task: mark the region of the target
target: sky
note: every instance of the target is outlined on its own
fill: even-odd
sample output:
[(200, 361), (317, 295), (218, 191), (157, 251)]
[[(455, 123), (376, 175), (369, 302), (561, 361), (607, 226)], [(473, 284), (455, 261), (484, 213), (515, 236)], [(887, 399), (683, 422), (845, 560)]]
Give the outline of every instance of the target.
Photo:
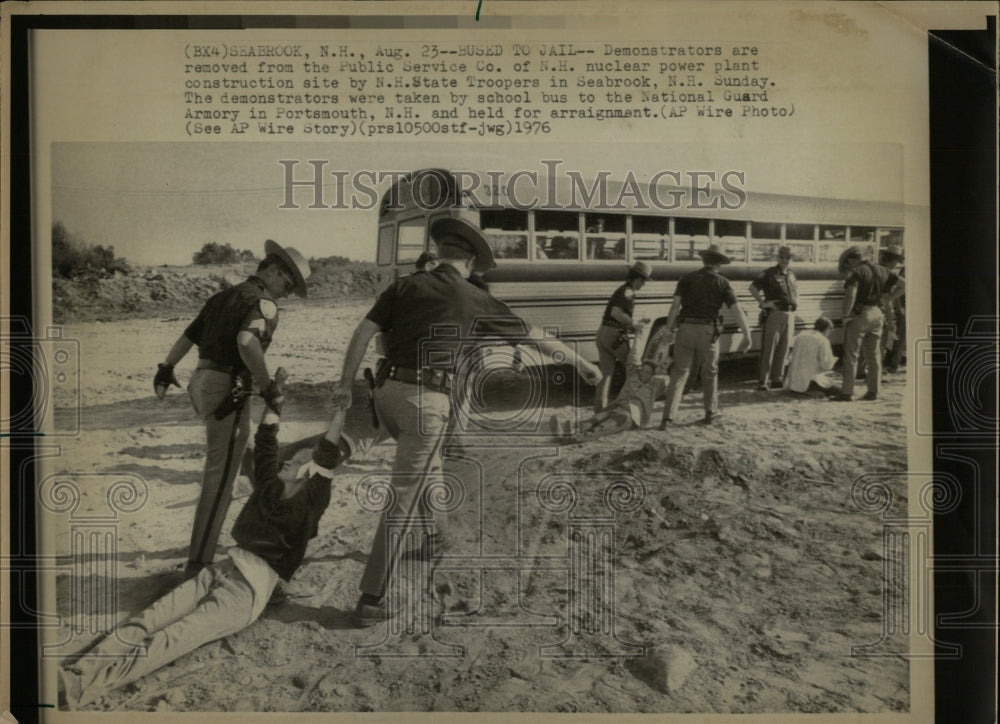
[[(406, 172), (429, 167), (474, 171), (495, 170), (509, 174), (519, 169), (545, 174), (542, 159), (563, 161), (558, 171), (578, 170), (586, 180), (604, 169), (619, 180), (629, 170), (640, 180), (663, 170), (744, 171), (748, 191), (901, 202), (903, 181), (902, 154), (895, 144), (810, 144), (770, 146), (763, 144), (656, 144), (652, 154), (648, 143), (593, 144), (503, 143), (493, 141), (470, 149), (469, 144), (437, 143), (390, 143), (378, 145), (351, 143), (55, 143), (52, 147), (52, 218), (89, 243), (114, 246), (116, 253), (139, 265), (186, 264), (205, 243), (214, 242), (260, 253), (266, 238), (296, 248), (308, 257), (338, 255), (360, 260), (374, 261), (377, 217), (376, 209), (308, 208), (313, 191), (296, 191), (297, 209), (280, 208), (285, 202), (285, 168), (279, 160), (297, 160), (296, 179), (312, 178), (311, 160), (324, 160), (329, 185), (324, 189), (324, 202), (332, 206), (338, 189), (332, 171), (345, 171), (351, 179), (361, 170)], [(354, 195), (363, 205), (370, 200), (364, 193)], [(375, 185), (381, 195), (390, 181)]]

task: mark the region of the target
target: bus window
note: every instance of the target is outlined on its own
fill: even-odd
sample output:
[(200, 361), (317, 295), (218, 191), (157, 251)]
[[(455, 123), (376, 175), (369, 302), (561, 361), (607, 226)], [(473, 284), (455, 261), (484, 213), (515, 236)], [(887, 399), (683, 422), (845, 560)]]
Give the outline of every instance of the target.
[(540, 210), (535, 212), (535, 237), (537, 248), (538, 258), (557, 259), (579, 259), (579, 221), (578, 214), (574, 212)]
[(816, 261), (822, 263), (834, 263), (838, 261), (840, 255), (845, 248), (845, 243), (847, 236), (847, 230), (846, 226), (831, 226), (821, 225), (819, 228), (819, 241), (816, 246)]
[(786, 244), (790, 249), (792, 253), (792, 261), (808, 263), (813, 261), (813, 244), (809, 243), (807, 244), (803, 243), (787, 242)]
[(632, 216), (632, 260), (638, 260), (642, 259), (665, 260), (670, 259), (669, 219), (662, 217)]
[(881, 228), (877, 230), (878, 243), (879, 249), (892, 245), (902, 246), (903, 242), (901, 229), (890, 229)]
[(414, 263), (424, 250), (425, 242), (425, 218), (421, 217), (400, 221), (396, 260), (397, 264)]
[(714, 225), (714, 236), (713, 241), (721, 246), (726, 254), (734, 261), (746, 261), (747, 225), (745, 221), (725, 220), (715, 220)]
[(790, 223), (785, 225), (785, 244), (791, 248), (794, 262), (813, 262), (813, 241), (815, 240), (816, 226), (812, 224), (802, 224)]
[(781, 223), (751, 222), (751, 262), (772, 262), (776, 260), (778, 249), (781, 245)]
[(849, 226), (850, 243), (858, 245), (861, 249), (863, 258), (870, 261), (875, 261), (875, 251), (876, 231), (875, 227)]
[(875, 227), (850, 226), (850, 240), (852, 243), (859, 242), (873, 242), (875, 239)]
[(609, 260), (625, 260), (625, 217), (621, 215), (615, 215), (607, 217), (589, 214), (586, 217), (586, 259)]
[(383, 266), (392, 264), (393, 256), (393, 244), (395, 237), (395, 230), (394, 225), (390, 224), (380, 227), (378, 235), (377, 250), (377, 264)]
[(701, 260), (696, 251), (707, 249), (709, 245), (709, 219), (675, 218), (673, 244), (675, 252), (675, 261)]
[(528, 244), (528, 220), (526, 211), (509, 209), (499, 210), (484, 210), (480, 210), (480, 225), (492, 249), (496, 259), (527, 259)]

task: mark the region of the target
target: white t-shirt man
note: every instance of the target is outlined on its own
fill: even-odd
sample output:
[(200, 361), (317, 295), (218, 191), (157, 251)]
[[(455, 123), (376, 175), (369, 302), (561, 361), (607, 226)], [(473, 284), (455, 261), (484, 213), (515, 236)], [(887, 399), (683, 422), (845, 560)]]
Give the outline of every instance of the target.
[(796, 336), (793, 343), (791, 358), (785, 377), (785, 388), (802, 393), (808, 390), (810, 382), (814, 382), (824, 390), (833, 386), (832, 369), (836, 361), (828, 338), (823, 332), (814, 329), (804, 331)]

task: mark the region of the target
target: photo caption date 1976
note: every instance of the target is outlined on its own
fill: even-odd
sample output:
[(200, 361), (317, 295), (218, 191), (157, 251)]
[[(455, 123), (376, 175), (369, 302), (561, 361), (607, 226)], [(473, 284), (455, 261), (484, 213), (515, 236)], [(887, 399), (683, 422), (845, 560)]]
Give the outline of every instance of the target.
[(797, 113), (792, 93), (782, 85), (777, 67), (770, 67), (766, 46), (705, 43), (664, 44), (558, 43), (352, 43), (192, 43), (184, 45), (179, 92), (185, 133), (192, 136), (374, 137), (387, 135), (470, 136), (544, 135), (571, 129), (570, 124), (604, 124), (622, 122), (648, 124), (700, 122), (704, 119), (731, 119), (738, 122), (781, 122)]

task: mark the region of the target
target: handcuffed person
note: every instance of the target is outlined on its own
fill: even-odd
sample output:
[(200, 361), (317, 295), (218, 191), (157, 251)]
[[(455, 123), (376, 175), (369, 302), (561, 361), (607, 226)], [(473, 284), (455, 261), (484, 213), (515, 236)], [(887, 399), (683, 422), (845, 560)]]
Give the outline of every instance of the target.
[[(310, 453), (303, 449), (279, 471), (279, 460), (284, 456), (277, 445), (279, 414), (268, 407), (255, 434), (253, 491), (235, 522), (232, 533), (237, 545), (229, 550), (228, 557), (210, 565), (141, 612), (125, 620), (80, 658), (58, 670), (67, 704), (72, 710), (98, 700), (104, 693), (140, 679), (206, 643), (229, 636), (250, 625), (260, 616), (279, 580), (289, 581), (303, 561), (308, 542), (317, 535), (319, 522), (330, 501), (333, 470), (351, 455), (358, 446), (342, 432), (345, 411), (338, 411), (328, 429)], [(280, 367), (275, 376), (275, 406), (280, 409), (284, 372)]]
[(179, 386), (173, 367), (197, 344), (199, 361), (187, 387), (194, 409), (206, 424), (207, 449), (200, 496), (195, 512), (185, 573), (192, 576), (213, 560), (218, 538), (231, 501), (233, 484), (250, 437), (250, 406), (247, 402), (254, 384), (269, 403), (275, 393), (265, 355), (278, 324), (278, 309), (275, 301), (293, 292), (299, 297), (306, 297), (306, 280), (310, 274), (309, 264), (299, 252), (268, 240), (265, 244), (265, 257), (247, 280), (212, 296), (174, 344), (155, 375), (153, 388), (162, 400), (170, 385)]

